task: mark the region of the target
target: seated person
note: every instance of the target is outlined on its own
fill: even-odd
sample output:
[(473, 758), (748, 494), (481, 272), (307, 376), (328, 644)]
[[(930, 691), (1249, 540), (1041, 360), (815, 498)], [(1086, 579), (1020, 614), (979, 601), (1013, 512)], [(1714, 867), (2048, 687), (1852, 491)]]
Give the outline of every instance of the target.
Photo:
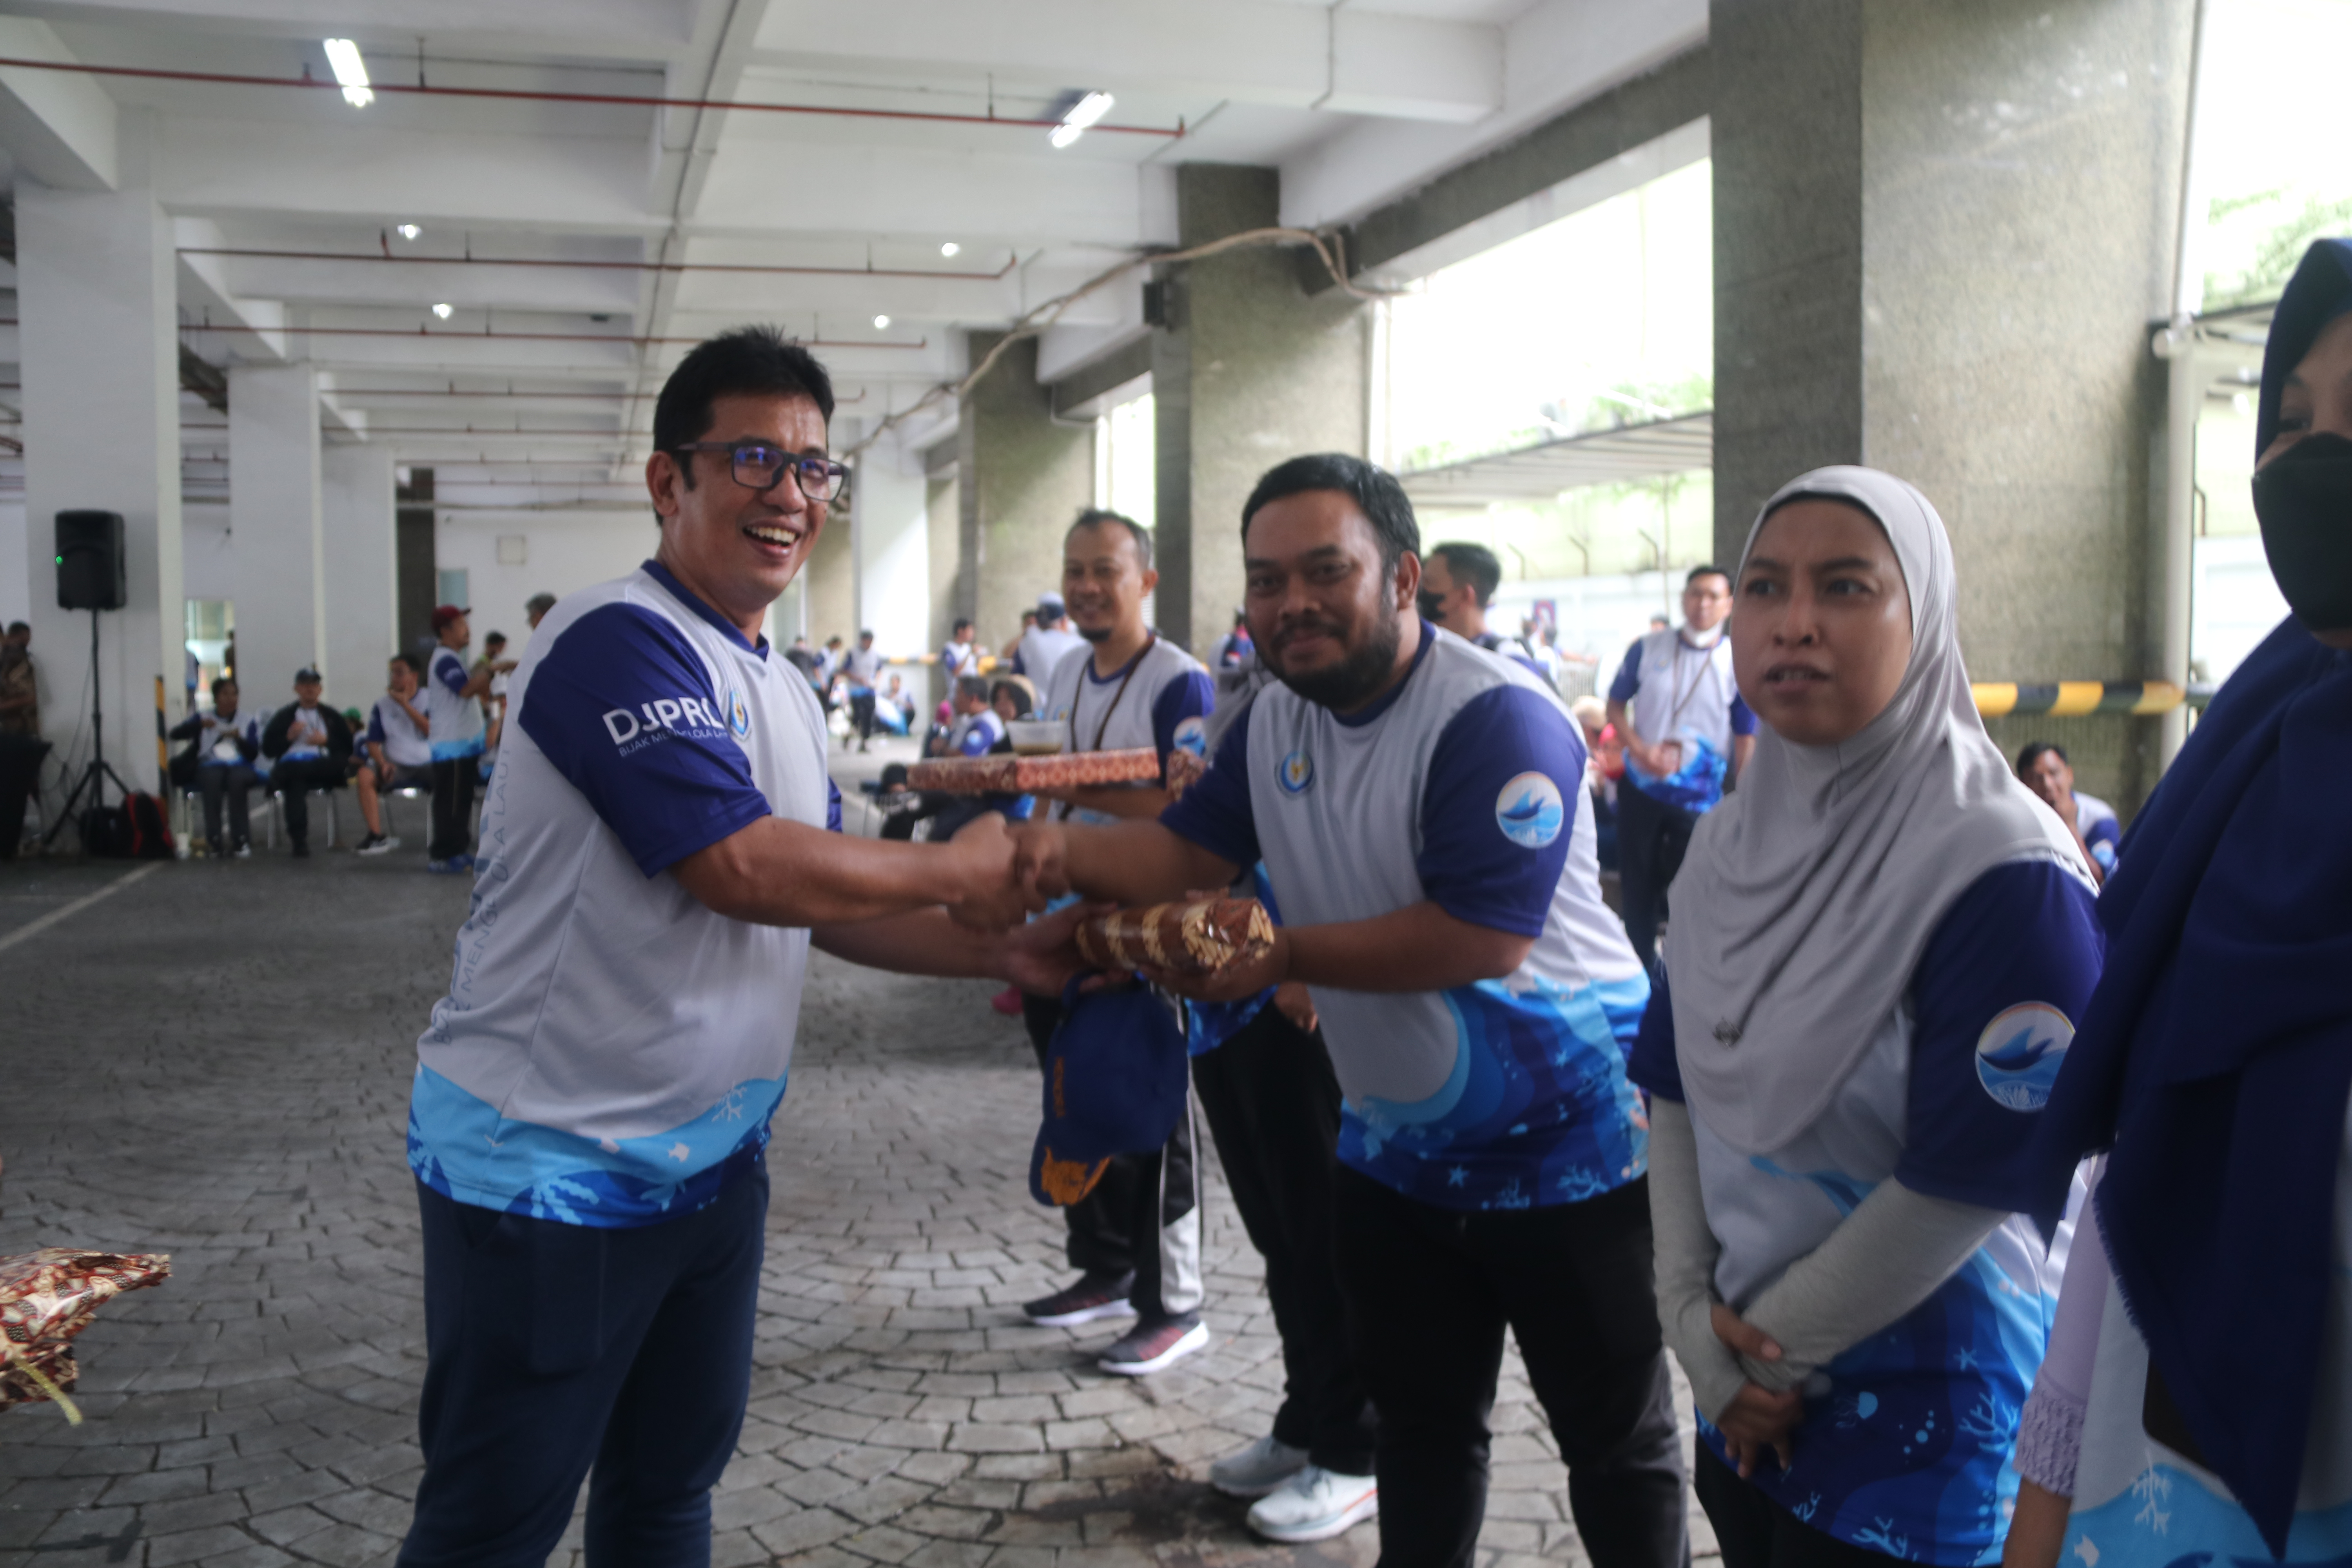
[[(257, 770), (261, 752), (261, 725), (257, 717), (240, 715), (238, 686), (233, 678), (224, 676), (212, 682), (213, 710), (194, 712), (169, 731), (170, 739), (187, 741), (188, 746), (173, 760), (171, 775), (174, 783), (201, 793), (205, 816), (205, 844), (210, 854), (250, 858), (248, 793), (260, 776)], [(230, 838), (223, 839), (223, 801), (229, 808)]]
[(2074, 772), (2063, 750), (2054, 743), (2038, 742), (2028, 744), (2018, 755), (2017, 775), (2068, 825), (2095, 865), (2103, 881), (2117, 866), (2121, 830), (2116, 813), (2107, 803), (2075, 790)]
[(429, 792), (432, 786), (429, 720), (416, 701), (423, 673), (422, 661), (405, 653), (390, 660), (388, 692), (376, 700), (362, 734), (356, 769), (356, 791), (367, 834), (356, 850), (362, 856), (380, 855), (398, 847), (399, 839), (384, 834), (380, 799), (382, 792), (412, 789)]
[(309, 858), (307, 795), (310, 791), (341, 789), (352, 747), (351, 729), (341, 714), (320, 702), (323, 679), (314, 668), (298, 670), (293, 683), (297, 700), (278, 710), (261, 733), (261, 752), (269, 760), (268, 788), (279, 795), (294, 858)]

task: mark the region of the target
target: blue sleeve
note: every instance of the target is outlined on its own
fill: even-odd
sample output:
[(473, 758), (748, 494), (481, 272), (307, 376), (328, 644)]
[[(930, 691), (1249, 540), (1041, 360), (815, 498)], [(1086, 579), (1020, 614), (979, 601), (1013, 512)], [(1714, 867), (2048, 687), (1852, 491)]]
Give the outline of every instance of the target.
[(1011, 664), (1011, 673), (1024, 676), (1028, 674), (1024, 667), (1023, 650), (1016, 647)]
[(647, 877), (773, 813), (729, 729), (704, 664), (675, 626), (639, 606), (614, 603), (590, 612), (567, 626), (530, 676), (517, 719), (558, 769), (588, 800)]
[(1638, 639), (1629, 646), (1626, 655), (1608, 690), (1608, 701), (1629, 702), (1640, 689), (1640, 669), (1643, 643)]
[(843, 798), (836, 784), (828, 777), (828, 797), (826, 828), (828, 832), (838, 833), (844, 832)]
[(986, 728), (976, 722), (967, 727), (959, 747), (960, 754), (965, 757), (975, 757), (988, 754), (994, 743), (993, 736)]
[(1574, 791), (1582, 785), (1586, 748), (1572, 721), (1555, 703), (1525, 688), (1508, 684), (1486, 691), (1465, 705), (1438, 734), (1421, 805), (1422, 844), (1416, 868), (1426, 895), (1456, 920), (1530, 938), (1540, 934), (1546, 923), (1572, 839)]
[(1732, 732), (1738, 736), (1751, 735), (1756, 731), (1758, 721), (1741, 696), (1735, 694), (1729, 711), (1729, 726)]
[[(1205, 670), (1192, 670), (1170, 681), (1162, 687), (1152, 706), (1154, 742), (1164, 776), (1166, 762), (1171, 751), (1181, 744), (1199, 754), (1205, 750), (1199, 721), (1213, 709), (1215, 695), (1213, 680)], [(1188, 720), (1195, 721), (1188, 733), (1185, 728)]]
[(1178, 836), (1240, 867), (1253, 866), (1261, 859), (1248, 784), (1247, 738), (1251, 717), (1245, 713), (1228, 730), (1207, 772), (1160, 816), (1160, 824)]
[(1629, 1080), (1653, 1095), (1682, 1103), (1685, 1098), (1678, 1067), (1669, 984), (1662, 973), (1654, 983), (1651, 995), (1626, 1065)]
[(382, 717), (381, 704), (371, 709), (367, 729), (364, 735), (364, 742), (378, 744), (385, 743), (387, 737)]
[(436, 654), (432, 667), (433, 676), (453, 695), (461, 697), (469, 679), (462, 659), (448, 650), (445, 649)]
[(2104, 964), (2104, 944), (2089, 889), (2052, 862), (2000, 865), (1976, 880), (1939, 921), (1914, 973), (1911, 994), (1914, 1026), (1906, 1148), (1894, 1174), (1907, 1187), (1925, 1194), (2004, 1211), (2034, 1212), (2049, 1196), (2037, 1189), (2026, 1148)]

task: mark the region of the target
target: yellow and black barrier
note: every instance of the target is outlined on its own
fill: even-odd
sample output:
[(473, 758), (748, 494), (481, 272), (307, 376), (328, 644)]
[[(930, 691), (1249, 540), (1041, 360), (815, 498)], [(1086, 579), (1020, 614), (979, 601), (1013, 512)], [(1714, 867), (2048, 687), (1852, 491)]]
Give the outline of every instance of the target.
[(2203, 707), (2207, 694), (2165, 681), (2089, 681), (2044, 683), (1973, 682), (1972, 696), (1981, 717), (2033, 716), (2072, 717), (2103, 713), (2144, 717), (2160, 715), (2184, 704)]

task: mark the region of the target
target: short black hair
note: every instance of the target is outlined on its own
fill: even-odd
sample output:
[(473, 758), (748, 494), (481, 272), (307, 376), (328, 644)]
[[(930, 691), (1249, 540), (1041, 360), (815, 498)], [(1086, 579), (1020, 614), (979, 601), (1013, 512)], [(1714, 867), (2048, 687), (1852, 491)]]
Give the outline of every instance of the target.
[(392, 657), (407, 667), (421, 679), (426, 672), (426, 662), (419, 656), (413, 652), (402, 652)]
[(966, 674), (958, 678), (956, 684), (956, 693), (959, 697), (984, 701), (992, 700), (992, 694), (990, 682), (984, 676)]
[(712, 426), (714, 401), (725, 395), (805, 396), (814, 402), (828, 426), (835, 405), (830, 374), (807, 349), (787, 339), (778, 327), (746, 325), (709, 339), (694, 347), (670, 374), (657, 399), (654, 416), (653, 444), (656, 449), (676, 454), (683, 447), (701, 438)]
[(1150, 572), (1153, 566), (1153, 544), (1150, 531), (1130, 517), (1111, 510), (1089, 507), (1082, 511), (1065, 534), (1066, 549), (1069, 538), (1080, 530), (1115, 525), (1125, 529), (1133, 542), (1141, 571)]
[(962, 631), (971, 629), (974, 625), (973, 621), (967, 617), (958, 617), (952, 624), (951, 631)]
[(1427, 556), (1445, 559), (1449, 574), (1460, 583), (1466, 583), (1473, 587), (1477, 603), (1483, 607), (1490, 604), (1501, 580), (1501, 564), (1494, 552), (1482, 545), (1471, 542), (1449, 542), (1432, 546), (1427, 552)]
[(2071, 768), (2071, 761), (2062, 747), (2055, 743), (2038, 741), (2028, 743), (2019, 753), (2015, 770), (2021, 777), (2045, 753), (2054, 754), (2063, 763)]
[(1364, 514), (1381, 542), (1383, 568), (1392, 568), (1402, 552), (1421, 553), (1420, 533), (1409, 498), (1394, 477), (1360, 458), (1340, 452), (1300, 456), (1283, 462), (1263, 475), (1244, 503), (1241, 525), (1245, 544), (1251, 518), (1266, 504), (1298, 494), (1318, 490), (1335, 490), (1348, 495)]
[(504, 645), (508, 640), (506, 635), (501, 632), (493, 630), (488, 633), (484, 640), (486, 647), (491, 644)]
[(216, 700), (225, 688), (236, 688), (237, 682), (234, 677), (225, 675), (215, 679), (211, 683), (210, 691)]
[(5, 629), (8, 636), (22, 633), (29, 634), (31, 628), (28, 624), (21, 619), (9, 624)]
[(1733, 579), (1730, 572), (1719, 565), (1709, 563), (1696, 566), (1686, 574), (1685, 583), (1686, 589), (1703, 576), (1722, 576), (1728, 585)]
[(860, 629), (858, 635), (861, 640), (872, 639), (876, 635), (871, 628)]

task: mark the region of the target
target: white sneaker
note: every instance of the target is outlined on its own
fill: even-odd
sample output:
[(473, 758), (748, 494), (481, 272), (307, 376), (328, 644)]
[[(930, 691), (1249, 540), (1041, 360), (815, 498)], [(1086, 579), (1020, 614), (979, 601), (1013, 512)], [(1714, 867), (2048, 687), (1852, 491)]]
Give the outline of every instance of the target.
[(1308, 1450), (1284, 1444), (1270, 1435), (1212, 1463), (1208, 1476), (1214, 1488), (1230, 1497), (1256, 1499), (1270, 1493), (1308, 1466)]
[(1268, 1540), (1287, 1543), (1319, 1542), (1338, 1536), (1362, 1521), (1377, 1517), (1378, 1506), (1375, 1477), (1341, 1475), (1310, 1465), (1300, 1470), (1283, 1485), (1259, 1500), (1248, 1511), (1247, 1523), (1254, 1531)]

